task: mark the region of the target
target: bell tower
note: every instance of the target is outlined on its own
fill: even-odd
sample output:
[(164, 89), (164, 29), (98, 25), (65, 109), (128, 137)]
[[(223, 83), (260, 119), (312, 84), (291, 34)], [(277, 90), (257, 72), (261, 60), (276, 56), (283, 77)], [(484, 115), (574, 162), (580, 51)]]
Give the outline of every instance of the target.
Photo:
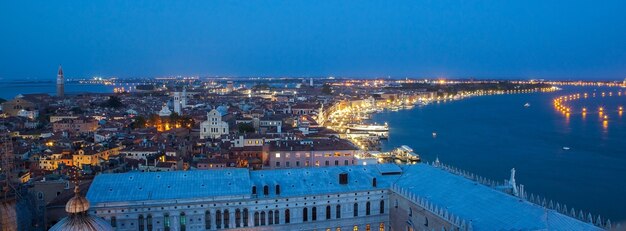
[(56, 84), (56, 95), (59, 97), (64, 97), (64, 78), (63, 71), (61, 65), (59, 65)]

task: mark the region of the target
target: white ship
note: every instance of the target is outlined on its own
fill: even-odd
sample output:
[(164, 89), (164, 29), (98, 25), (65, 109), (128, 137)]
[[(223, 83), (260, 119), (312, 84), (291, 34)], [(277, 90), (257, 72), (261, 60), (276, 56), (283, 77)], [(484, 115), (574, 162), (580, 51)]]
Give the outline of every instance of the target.
[(385, 132), (389, 131), (389, 128), (386, 122), (384, 125), (370, 124), (352, 124), (348, 125), (347, 130), (348, 132), (353, 131), (358, 131), (377, 132)]

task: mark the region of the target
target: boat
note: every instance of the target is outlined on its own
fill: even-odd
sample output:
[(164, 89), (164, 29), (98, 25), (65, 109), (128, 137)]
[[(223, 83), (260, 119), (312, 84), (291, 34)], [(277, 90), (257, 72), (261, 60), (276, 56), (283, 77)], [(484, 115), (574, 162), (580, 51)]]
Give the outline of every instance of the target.
[(565, 146), (561, 149), (566, 150), (570, 150), (570, 147)]
[(393, 155), (396, 158), (405, 160), (411, 162), (419, 162), (420, 160), (420, 156), (413, 151), (413, 149), (406, 145), (403, 145), (398, 148), (392, 151)]
[(524, 107), (530, 107), (530, 105), (531, 104), (528, 103), (524, 104)]
[(437, 137), (437, 133), (435, 132), (432, 133), (433, 138), (436, 138)]
[(384, 125), (370, 124), (349, 124), (347, 128), (348, 132), (353, 131), (359, 131), (378, 132), (385, 132), (389, 131), (389, 128), (386, 122)]

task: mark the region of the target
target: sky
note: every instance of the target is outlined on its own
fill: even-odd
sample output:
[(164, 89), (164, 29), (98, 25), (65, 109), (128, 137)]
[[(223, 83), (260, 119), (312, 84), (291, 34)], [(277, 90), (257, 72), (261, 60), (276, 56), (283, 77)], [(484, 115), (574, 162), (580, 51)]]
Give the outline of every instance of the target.
[(592, 79), (626, 79), (626, 1), (489, 0), (371, 1), (300, 1), (296, 0), (274, 1), (162, 1), (158, 0), (108, 1), (60, 1), (0, 1), (0, 80), (23, 79), (55, 79), (58, 64), (63, 65), (66, 78), (100, 76), (108, 77), (211, 76), (378, 77), (499, 78)]

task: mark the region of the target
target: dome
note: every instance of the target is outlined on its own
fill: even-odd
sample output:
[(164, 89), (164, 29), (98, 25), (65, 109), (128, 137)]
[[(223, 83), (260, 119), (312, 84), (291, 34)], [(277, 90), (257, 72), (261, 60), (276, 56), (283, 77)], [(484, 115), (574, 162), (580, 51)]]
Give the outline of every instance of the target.
[(62, 219), (49, 229), (49, 231), (112, 231), (114, 230), (108, 222), (101, 218), (87, 213), (90, 206), (89, 201), (85, 197), (80, 194), (79, 186), (77, 184), (74, 191), (76, 195), (68, 201), (65, 209), (69, 216)]
[(80, 213), (78, 214), (70, 214), (69, 216), (62, 219), (49, 229), (49, 231), (112, 231), (114, 230), (108, 222), (101, 218), (85, 213)]
[(85, 212), (89, 210), (90, 205), (88, 201), (85, 197), (81, 196), (75, 196), (68, 201), (66, 205), (65, 210), (67, 213), (76, 213)]

